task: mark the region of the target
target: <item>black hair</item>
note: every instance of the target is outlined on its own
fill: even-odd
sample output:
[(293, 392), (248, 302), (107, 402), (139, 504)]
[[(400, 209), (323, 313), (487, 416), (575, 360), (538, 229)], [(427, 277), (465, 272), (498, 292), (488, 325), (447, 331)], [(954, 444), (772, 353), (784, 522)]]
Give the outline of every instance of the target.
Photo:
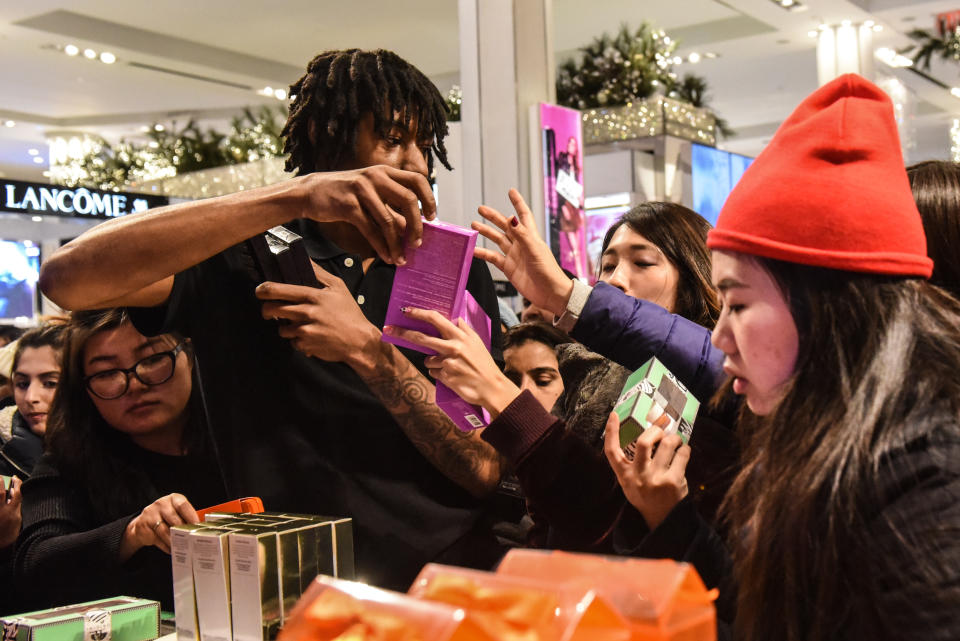
[(56, 355), (56, 359), (60, 363), (64, 337), (64, 325), (59, 323), (43, 325), (27, 331), (20, 336), (13, 356), (11, 371), (15, 370), (24, 351), (29, 348), (51, 347)]
[[(112, 309), (74, 312), (66, 332), (60, 381), (50, 409), (46, 438), (48, 450), (63, 477), (84, 492), (99, 518), (106, 521), (137, 512), (156, 498), (152, 483), (133, 455), (136, 449), (129, 437), (110, 426), (100, 414), (87, 392), (83, 363), (86, 346), (93, 336), (131, 323), (125, 309)], [(199, 400), (197, 370), (194, 366), (192, 370), (193, 389), (185, 410), (188, 419), (183, 438), (183, 448), (187, 454), (195, 454), (205, 446), (202, 407)], [(171, 348), (185, 339), (177, 334), (160, 335)], [(187, 341), (183, 348), (189, 359), (193, 358), (192, 345)]]
[(661, 250), (664, 256), (679, 271), (673, 312), (709, 329), (714, 326), (719, 316), (720, 306), (716, 291), (711, 282), (711, 257), (706, 245), (707, 232), (712, 228), (707, 221), (693, 210), (672, 202), (646, 202), (638, 205), (621, 216), (607, 231), (602, 243), (601, 254), (606, 251), (616, 231), (624, 225), (643, 236)]
[[(960, 341), (960, 304), (944, 291), (920, 279), (849, 272), (749, 256), (773, 278), (790, 309), (799, 340), (794, 373), (784, 385), (784, 396), (770, 414), (757, 417), (744, 412), (736, 427), (743, 444), (741, 469), (722, 507), (730, 533), (740, 533), (733, 548), (737, 602), (734, 638), (750, 640), (885, 639), (899, 639), (943, 625), (935, 617), (960, 598), (952, 569), (955, 522), (930, 515), (928, 502), (906, 516), (885, 508), (909, 502), (916, 487), (934, 487), (954, 471), (944, 453), (958, 440)], [(930, 452), (923, 470), (903, 452)], [(897, 481), (896, 491), (889, 485), (892, 473)]]
[(327, 51), (318, 55), (308, 64), (306, 74), (289, 87), (292, 100), (289, 116), (281, 135), (285, 136), (286, 170), (302, 175), (314, 172), (335, 170), (350, 160), (354, 151), (358, 126), (363, 116), (372, 113), (374, 132), (386, 138), (395, 122), (394, 114), (398, 114), (403, 126), (416, 122), (418, 138), (433, 140), (426, 156), (431, 175), (434, 154), (447, 169), (451, 169), (443, 141), (448, 131), (446, 103), (437, 88), (423, 73), (391, 51), (379, 49), (374, 51), (348, 49)]
[(0, 340), (3, 340), (8, 343), (18, 339), (24, 332), (24, 330), (18, 327), (11, 325), (0, 325)]
[(907, 173), (915, 201), (923, 223), (927, 242), (927, 254), (935, 262), (930, 282), (946, 289), (956, 297), (960, 298), (960, 261), (955, 250), (960, 242), (960, 163), (932, 160), (918, 163), (907, 168)]
[(562, 344), (575, 342), (572, 338), (552, 325), (538, 321), (519, 323), (508, 329), (503, 336), (503, 350), (522, 345), (529, 341), (542, 343), (553, 349)]

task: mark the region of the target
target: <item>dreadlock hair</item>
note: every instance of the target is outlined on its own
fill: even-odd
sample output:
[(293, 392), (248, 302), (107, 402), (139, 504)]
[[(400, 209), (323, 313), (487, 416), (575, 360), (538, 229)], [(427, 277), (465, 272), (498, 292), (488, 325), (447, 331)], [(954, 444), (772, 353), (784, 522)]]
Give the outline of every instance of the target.
[(448, 132), (446, 103), (438, 90), (423, 73), (391, 51), (349, 49), (328, 51), (318, 55), (308, 64), (306, 74), (291, 86), (289, 93), (293, 97), (289, 116), (282, 132), (285, 139), (284, 153), (289, 154), (285, 168), (300, 175), (338, 169), (353, 156), (359, 122), (368, 113), (372, 113), (374, 130), (379, 136), (387, 137), (397, 114), (404, 127), (415, 121), (420, 139), (433, 141), (426, 155), (429, 171), (432, 176), (434, 153), (446, 169), (451, 169), (443, 141)]

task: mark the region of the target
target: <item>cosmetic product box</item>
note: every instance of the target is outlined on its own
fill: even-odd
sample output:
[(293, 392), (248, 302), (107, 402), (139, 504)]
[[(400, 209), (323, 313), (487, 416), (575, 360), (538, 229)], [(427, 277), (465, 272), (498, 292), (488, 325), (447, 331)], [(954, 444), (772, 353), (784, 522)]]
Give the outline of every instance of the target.
[(653, 426), (661, 427), (667, 434), (678, 433), (685, 444), (689, 442), (700, 403), (672, 373), (654, 356), (628, 377), (614, 408), (620, 420), (620, 444), (629, 455), (633, 456), (633, 444), (642, 432)]
[(160, 604), (156, 601), (124, 596), (111, 598), (3, 617), (0, 621), (3, 627), (3, 640), (10, 641), (148, 641), (158, 637), (160, 629)]

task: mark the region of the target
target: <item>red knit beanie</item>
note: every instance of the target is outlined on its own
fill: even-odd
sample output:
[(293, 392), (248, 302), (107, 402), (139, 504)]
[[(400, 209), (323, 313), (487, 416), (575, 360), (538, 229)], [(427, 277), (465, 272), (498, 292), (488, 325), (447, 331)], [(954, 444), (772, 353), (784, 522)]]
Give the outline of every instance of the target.
[(848, 271), (896, 275), (930, 277), (933, 263), (926, 253), (926, 240), (920, 216), (914, 201), (901, 154), (892, 103), (885, 92), (856, 74), (846, 74), (822, 87), (806, 98), (780, 127), (764, 151), (751, 164), (729, 196), (707, 241), (708, 248), (738, 252), (784, 261)]

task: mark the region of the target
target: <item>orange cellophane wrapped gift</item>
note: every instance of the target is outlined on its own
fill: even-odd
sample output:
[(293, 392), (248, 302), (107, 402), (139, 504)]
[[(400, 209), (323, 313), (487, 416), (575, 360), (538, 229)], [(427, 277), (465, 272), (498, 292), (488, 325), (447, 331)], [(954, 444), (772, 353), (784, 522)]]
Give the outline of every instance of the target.
[(591, 590), (578, 585), (496, 574), (443, 565), (429, 564), (422, 571), (409, 590), (412, 596), (462, 607), (476, 624), (494, 638), (505, 641), (628, 641), (630, 635), (627, 622)]
[(494, 641), (494, 637), (488, 636), (466, 619), (463, 609), (451, 606), (419, 600), (403, 594), (372, 587), (364, 584), (319, 575), (303, 595), (279, 634), (277, 641)]
[(713, 603), (717, 590), (707, 590), (699, 576), (691, 565), (674, 561), (615, 557), (548, 551), (514, 549), (507, 553), (497, 570), (497, 574), (535, 578), (547, 582), (570, 583), (591, 588), (629, 622), (633, 641), (716, 641), (716, 615)]

